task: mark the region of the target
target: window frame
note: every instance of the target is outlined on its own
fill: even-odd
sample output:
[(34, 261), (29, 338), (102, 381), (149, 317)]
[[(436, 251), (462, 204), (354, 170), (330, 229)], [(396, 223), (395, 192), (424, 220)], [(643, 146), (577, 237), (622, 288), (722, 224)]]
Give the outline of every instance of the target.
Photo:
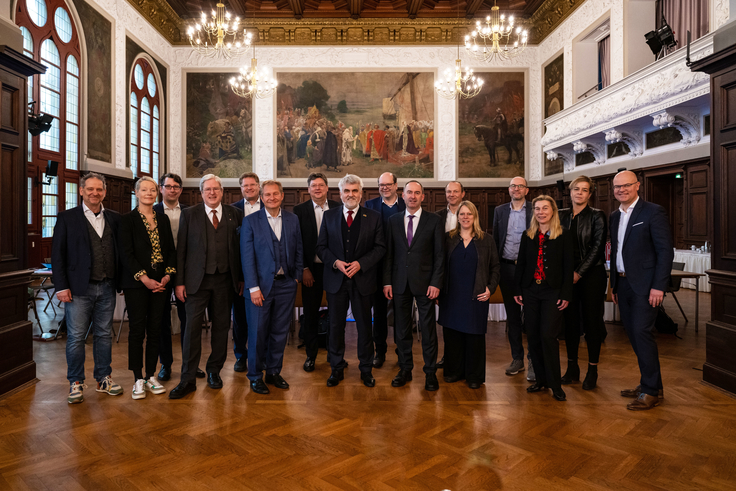
[[(128, 81), (129, 87), (127, 100), (128, 104), (128, 143), (127, 147), (128, 157), (128, 165), (136, 179), (144, 176), (148, 176), (158, 180), (162, 172), (160, 151), (162, 146), (161, 123), (162, 105), (160, 77), (153, 61), (145, 56), (139, 55), (134, 61), (131, 67)], [(149, 111), (147, 115), (149, 121), (148, 129), (143, 129), (143, 99), (147, 99), (149, 106)], [(143, 87), (139, 89), (135, 81), (135, 75), (136, 67), (141, 67), (143, 74)], [(148, 81), (149, 75), (153, 77), (156, 87), (155, 93), (152, 97), (148, 88)], [(144, 149), (148, 154), (148, 171), (142, 171)], [(138, 103), (135, 108), (136, 115), (132, 115), (131, 97), (134, 93)], [(158, 108), (157, 129), (157, 135), (154, 131), (154, 107)], [(154, 170), (154, 152), (158, 157), (158, 168)], [(143, 140), (147, 134), (147, 148)], [(133, 120), (135, 116), (135, 128), (133, 128)]]

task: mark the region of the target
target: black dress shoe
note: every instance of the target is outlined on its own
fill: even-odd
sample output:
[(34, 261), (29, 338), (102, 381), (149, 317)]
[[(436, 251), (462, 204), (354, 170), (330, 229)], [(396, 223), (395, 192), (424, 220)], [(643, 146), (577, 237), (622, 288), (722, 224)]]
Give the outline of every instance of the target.
[(238, 360), (237, 360), (234, 366), (234, 371), (237, 372), (247, 372), (247, 358), (244, 356), (240, 356), (242, 357)]
[(454, 383), (462, 379), (462, 377), (458, 376), (444, 376), (443, 378), (446, 383)]
[(304, 371), (309, 372), (311, 372), (315, 370), (315, 359), (313, 358), (308, 357), (304, 363), (303, 367)]
[(223, 387), (223, 383), (221, 378), (220, 378), (219, 374), (212, 372), (214, 373), (209, 373), (207, 378), (207, 382), (210, 388), (215, 389), (220, 389)]
[(370, 372), (362, 372), (361, 375), (361, 379), (366, 387), (374, 387), (375, 385), (375, 380)]
[(394, 378), (390, 384), (394, 387), (400, 387), (406, 385), (407, 382), (412, 380), (412, 376), (411, 371), (403, 370), (402, 368)]
[(426, 377), (425, 386), (425, 390), (430, 391), (437, 391), (439, 388), (439, 383), (437, 378), (435, 374), (427, 374)]
[(344, 379), (344, 373), (342, 369), (338, 369), (340, 370), (332, 370), (330, 377), (327, 380), (327, 386), (329, 387), (333, 387), (338, 385), (340, 381)]
[(442, 369), (444, 368), (444, 364), (445, 360), (444, 355), (440, 361), (436, 363), (436, 368), (438, 369)]
[(166, 381), (170, 380), (171, 376), (171, 372), (170, 368), (166, 367), (162, 365), (162, 366), (156, 378), (160, 381)]
[(537, 382), (532, 385), (528, 387), (527, 387), (526, 391), (530, 393), (542, 391), (547, 389), (548, 387), (545, 385), (538, 382)]
[(205, 372), (198, 368), (197, 367), (196, 374), (196, 378), (205, 378), (206, 376)]
[(192, 382), (182, 382), (169, 392), (169, 399), (180, 399), (184, 397), (190, 393), (196, 391), (196, 383)]
[(477, 382), (468, 382), (467, 384), (470, 389), (479, 389), (482, 385), (481, 383)]
[(277, 373), (278, 374), (265, 375), (265, 381), (266, 383), (274, 386), (280, 389), (289, 389), (289, 384), (285, 381), (281, 375)]
[(374, 368), (381, 368), (385, 362), (385, 355), (376, 355), (374, 358), (372, 363)]
[(270, 393), (269, 389), (262, 379), (258, 379), (258, 380), (250, 382), (250, 387), (253, 392), (264, 395)]
[(553, 397), (555, 400), (560, 401), (566, 401), (566, 395), (562, 388), (558, 388), (560, 389), (552, 389)]

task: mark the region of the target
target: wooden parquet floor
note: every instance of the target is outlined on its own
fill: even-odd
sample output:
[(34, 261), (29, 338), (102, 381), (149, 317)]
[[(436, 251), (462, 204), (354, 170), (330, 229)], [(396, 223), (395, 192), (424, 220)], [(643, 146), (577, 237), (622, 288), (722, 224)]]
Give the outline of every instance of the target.
[[(701, 294), (701, 332), (695, 335), (692, 323), (680, 332), (683, 339), (660, 335), (659, 343), (666, 397), (662, 406), (647, 412), (628, 412), (618, 391), (638, 384), (637, 362), (620, 325), (609, 324), (600, 368), (599, 389), (584, 392), (579, 384), (566, 387), (568, 402), (555, 402), (549, 393), (527, 394), (525, 375), (507, 377), (502, 370), (511, 361), (503, 323), (490, 323), (487, 338), (487, 382), (481, 390), (471, 390), (463, 383), (445, 384), (435, 393), (424, 392), (420, 348), (415, 344), (415, 379), (404, 388), (392, 388), (389, 383), (397, 370), (393, 351), (384, 368), (373, 371), (378, 385), (371, 390), (359, 383), (354, 329), (348, 339), (349, 366), (345, 381), (333, 389), (324, 385), (330, 369), (321, 350), (316, 371), (309, 374), (300, 369), (306, 355), (293, 344), (287, 347), (283, 375), (292, 387), (264, 397), (250, 392), (245, 374), (234, 372), (232, 353), (223, 371), (224, 389), (214, 392), (200, 379), (196, 393), (175, 402), (163, 395), (131, 400), (132, 377), (127, 368), (127, 345), (123, 338), (113, 349), (113, 375), (126, 391), (120, 398), (94, 392), (90, 342), (87, 348), (88, 388), (84, 404), (68, 406), (64, 340), (34, 343), (39, 384), (0, 400), (0, 490), (454, 490), (554, 490), (558, 489), (671, 490), (736, 489), (736, 399), (700, 383), (705, 355), (705, 321), (709, 315), (709, 294)], [(678, 293), (688, 315), (694, 317), (694, 292)], [(670, 314), (683, 326), (673, 300), (666, 299)], [(581, 344), (582, 367), (587, 361), (585, 343)]]

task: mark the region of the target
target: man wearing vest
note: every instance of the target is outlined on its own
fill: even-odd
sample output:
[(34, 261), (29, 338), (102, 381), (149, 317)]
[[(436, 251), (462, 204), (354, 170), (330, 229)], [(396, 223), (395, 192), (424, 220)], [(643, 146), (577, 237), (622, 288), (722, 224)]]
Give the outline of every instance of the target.
[(79, 186), (83, 204), (59, 214), (54, 230), (52, 249), (53, 281), (56, 287), (56, 296), (64, 305), (68, 333), (66, 351), (70, 388), (68, 404), (83, 403), (85, 348), (85, 335), (92, 322), (94, 366), (94, 377), (97, 382), (96, 391), (114, 395), (122, 395), (123, 389), (111, 379), (112, 322), (116, 299), (116, 279), (118, 259), (117, 236), (121, 215), (111, 210), (106, 210), (102, 204), (107, 191), (104, 176), (94, 173), (89, 173), (81, 177)]

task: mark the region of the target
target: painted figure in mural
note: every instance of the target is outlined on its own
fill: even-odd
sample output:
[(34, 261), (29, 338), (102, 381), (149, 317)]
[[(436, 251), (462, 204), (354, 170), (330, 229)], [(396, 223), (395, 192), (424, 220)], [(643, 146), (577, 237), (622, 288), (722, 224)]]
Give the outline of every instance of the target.
[(508, 130), (508, 126), (506, 118), (501, 109), (502, 108), (497, 108), (495, 116), (493, 120), (495, 128), (497, 132), (497, 140), (502, 140), (505, 136)]
[(307, 130), (306, 126), (302, 126), (301, 133), (298, 139), (297, 150), (297, 158), (305, 158), (307, 154), (307, 145), (310, 139), (310, 134)]
[(385, 131), (379, 129), (379, 125), (375, 124), (373, 129), (371, 137), (371, 161), (374, 161), (376, 159), (380, 160), (384, 158), (385, 147), (386, 141), (385, 139), (386, 135)]
[(352, 150), (355, 146), (355, 142), (357, 138), (353, 136), (353, 128), (349, 127), (344, 130), (342, 136), (342, 165), (347, 166), (353, 164), (352, 154)]
[(419, 151), (416, 146), (413, 133), (413, 120), (410, 125), (404, 122), (402, 131), (401, 135), (402, 147), (402, 156), (415, 155), (419, 153)]
[(338, 151), (337, 138), (334, 131), (335, 129), (331, 122), (327, 122), (327, 128), (322, 161), (328, 170), (332, 166), (336, 172), (337, 171), (338, 161)]

